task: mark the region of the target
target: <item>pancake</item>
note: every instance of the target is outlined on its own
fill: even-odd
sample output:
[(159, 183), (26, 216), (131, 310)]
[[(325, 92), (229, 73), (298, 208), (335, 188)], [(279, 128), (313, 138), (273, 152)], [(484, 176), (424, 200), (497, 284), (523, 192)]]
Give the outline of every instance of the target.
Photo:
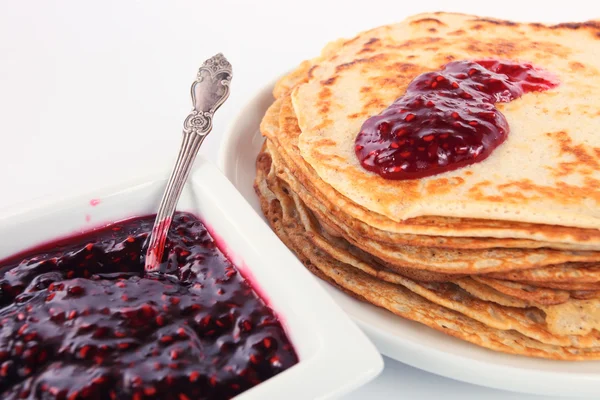
[[(594, 50), (600, 39), (600, 23), (594, 22), (549, 26), (482, 19), (466, 15), (440, 13), (415, 16), (403, 22), (367, 31), (348, 41), (331, 56), (313, 66), (308, 80), (292, 90), (292, 101), (301, 132), (298, 141), (301, 156), (316, 172), (318, 179), (369, 213), (406, 225), (410, 219), (423, 216), (422, 223), (434, 216), (486, 221), (511, 221), (534, 224), (535, 239), (555, 241), (557, 232), (551, 226), (587, 229), (597, 245), (600, 223), (600, 164), (596, 160), (600, 151), (600, 140), (593, 121), (600, 108), (600, 82), (597, 78), (600, 64)], [(496, 149), (486, 160), (458, 170), (416, 180), (400, 181), (388, 180), (361, 168), (354, 153), (354, 140), (365, 118), (377, 114), (403, 94), (409, 82), (420, 73), (437, 70), (450, 60), (487, 58), (529, 60), (557, 75), (561, 83), (557, 88), (540, 93), (529, 93), (514, 101), (497, 105), (508, 121), (511, 131), (505, 143)], [(464, 233), (469, 227), (452, 225), (450, 232), (457, 236), (498, 236), (494, 229)], [(554, 239), (544, 237), (536, 224), (546, 225)], [(524, 237), (506, 227), (503, 237)], [(571, 238), (568, 243), (588, 242), (586, 238)], [(338, 195), (329, 193), (327, 197), (341, 203)], [(433, 233), (440, 225), (436, 219), (429, 232)]]
[(588, 283), (566, 282), (534, 282), (522, 281), (521, 283), (528, 285), (544, 288), (559, 289), (573, 291), (589, 291), (600, 290), (600, 283)]
[(488, 286), (503, 294), (529, 302), (541, 305), (554, 305), (563, 303), (569, 300), (570, 296), (569, 292), (564, 290), (558, 290), (536, 287), (517, 282), (505, 281), (485, 277), (473, 276), (471, 278), (477, 282)]
[[(560, 359), (595, 359), (600, 357), (597, 348), (600, 342), (597, 332), (569, 336), (553, 334), (546, 329), (543, 322), (543, 313), (534, 309), (503, 308), (477, 299), (455, 285), (438, 283), (421, 285), (394, 273), (386, 279), (397, 283), (391, 284), (374, 278), (360, 269), (340, 261), (310, 243), (302, 231), (310, 219), (308, 214), (297, 209), (297, 203), (281, 188), (265, 185), (268, 174), (262, 156), (255, 185), (264, 211), (277, 234), (313, 269), (318, 269), (320, 274), (363, 299), (396, 312), (400, 315), (486, 347), (510, 353)], [(356, 277), (367, 283), (375, 290), (367, 290), (365, 286), (344, 284)], [(406, 304), (400, 311), (395, 308), (388, 307), (390, 299), (401, 304)], [(470, 327), (479, 327), (479, 334), (474, 336)], [(451, 323), (455, 328), (448, 328), (445, 322)], [(282, 210), (276, 213), (271, 210), (278, 207)], [(385, 271), (380, 271), (380, 277), (386, 277)], [(524, 330), (526, 334), (520, 333), (516, 330)], [(486, 320), (483, 324), (476, 319)], [(435, 303), (444, 303), (444, 307)]]
[[(391, 245), (374, 241), (363, 236), (358, 235), (350, 229), (344, 229), (340, 227), (340, 233), (352, 244), (386, 262), (390, 268), (410, 268), (450, 274), (481, 273), (493, 271), (505, 271), (513, 269), (525, 269), (537, 266), (552, 265), (572, 261), (581, 261), (600, 260), (600, 252), (586, 252), (558, 251), (546, 249), (520, 249), (504, 248), (473, 250), (469, 249), (464, 250), (406, 245)], [(309, 196), (301, 196), (307, 203), (320, 220), (326, 220), (330, 226), (339, 227), (333, 219), (327, 216), (330, 212)], [(267, 144), (274, 164), (276, 173), (286, 168), (281, 164), (269, 141)], [(297, 186), (292, 189), (300, 195)]]
[(289, 96), (283, 96), (275, 101), (266, 114), (261, 125), (261, 133), (272, 141), (282, 159), (289, 169), (291, 176), (297, 181), (295, 190), (303, 190), (312, 197), (350, 229), (383, 242), (454, 248), (496, 248), (500, 247), (523, 248), (537, 248), (544, 247), (569, 250), (600, 250), (600, 233), (595, 230), (495, 221), (434, 217), (412, 219), (398, 223), (375, 213), (371, 213), (345, 197), (321, 180), (316, 173), (299, 154), (298, 138), (301, 133)]
[(590, 263), (591, 264), (581, 263), (568, 263), (558, 266), (553, 266), (544, 268), (523, 270), (519, 271), (512, 271), (490, 274), (490, 277), (506, 280), (516, 281), (570, 283), (596, 283), (600, 282), (600, 264)]
[(531, 303), (527, 301), (507, 295), (496, 290), (469, 277), (459, 279), (453, 282), (461, 288), (477, 298), (488, 301), (508, 307), (525, 308), (531, 307)]

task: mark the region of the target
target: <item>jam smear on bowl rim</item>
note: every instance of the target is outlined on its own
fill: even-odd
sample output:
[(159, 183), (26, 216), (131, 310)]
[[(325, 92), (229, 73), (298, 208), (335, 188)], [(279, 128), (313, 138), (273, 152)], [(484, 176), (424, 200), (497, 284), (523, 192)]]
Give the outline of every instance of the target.
[(495, 107), (495, 103), (512, 101), (529, 92), (536, 92), (548, 90), (558, 85), (558, 79), (548, 72), (530, 64), (505, 60), (486, 59), (474, 61), (456, 61), (448, 63), (439, 71), (421, 74), (409, 84), (405, 93), (381, 113), (366, 120), (355, 140), (355, 153), (363, 167), (387, 179), (398, 180), (417, 179), (460, 168), (484, 160), (505, 140), (509, 132), (509, 126), (503, 114)]
[(155, 216), (135, 218), (72, 238), (61, 240), (0, 262), (0, 394), (2, 399), (36, 398), (73, 400), (86, 399), (228, 399), (264, 381), (297, 363), (298, 357), (279, 320), (221, 251), (201, 221), (192, 214), (177, 212), (168, 235), (163, 262), (166, 268), (165, 275), (144, 274), (145, 247)]

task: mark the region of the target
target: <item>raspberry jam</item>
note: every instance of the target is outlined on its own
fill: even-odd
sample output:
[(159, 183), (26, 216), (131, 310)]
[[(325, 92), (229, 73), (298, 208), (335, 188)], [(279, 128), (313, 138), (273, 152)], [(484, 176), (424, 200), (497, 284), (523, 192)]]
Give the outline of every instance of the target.
[(275, 314), (257, 295), (232, 264), (220, 251), (202, 223), (194, 215), (178, 212), (173, 220), (162, 261), (167, 273), (161, 276), (144, 275), (145, 245), (154, 221), (153, 216), (132, 219), (77, 237), (59, 241), (0, 263), (0, 398), (4, 400), (21, 399), (62, 399), (66, 400), (101, 399), (150, 399), (181, 400), (230, 398), (294, 365), (299, 359)]
[(409, 84), (406, 93), (381, 113), (366, 120), (355, 140), (355, 152), (362, 166), (366, 169), (376, 173), (387, 179), (402, 180), (421, 178), (452, 170), (484, 160), (507, 138), (509, 127), (504, 115), (493, 105), (498, 102), (509, 102), (520, 97), (527, 92), (548, 90), (558, 85), (558, 80), (549, 73), (527, 63), (493, 60), (457, 61), (446, 64), (441, 71), (425, 73), (417, 77)]

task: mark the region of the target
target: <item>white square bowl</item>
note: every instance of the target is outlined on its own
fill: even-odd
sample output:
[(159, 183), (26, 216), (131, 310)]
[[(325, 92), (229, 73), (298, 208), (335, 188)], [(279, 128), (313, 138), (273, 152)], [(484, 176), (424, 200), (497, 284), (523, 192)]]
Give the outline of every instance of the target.
[[(285, 398), (290, 399), (322, 399), (338, 397), (373, 379), (383, 369), (383, 361), (377, 350), (301, 264), (215, 166), (203, 159), (199, 159), (178, 205), (178, 210), (188, 211), (200, 217), (228, 256), (257, 291), (276, 312), (296, 350), (300, 360), (298, 364), (238, 396), (240, 400)], [(44, 204), (39, 201), (11, 211), (0, 211), (0, 260), (44, 242), (104, 226), (110, 222), (155, 213), (166, 182), (166, 172), (158, 174), (86, 195)]]

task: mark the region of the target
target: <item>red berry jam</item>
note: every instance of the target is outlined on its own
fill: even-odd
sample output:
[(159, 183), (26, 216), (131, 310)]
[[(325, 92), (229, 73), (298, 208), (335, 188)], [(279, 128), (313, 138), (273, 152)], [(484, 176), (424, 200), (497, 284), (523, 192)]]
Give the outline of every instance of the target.
[(493, 105), (498, 102), (509, 102), (520, 97), (527, 92), (548, 90), (558, 85), (558, 80), (547, 72), (529, 64), (495, 60), (459, 61), (448, 63), (441, 71), (425, 73), (417, 77), (409, 84), (406, 93), (381, 113), (366, 120), (355, 140), (355, 152), (362, 166), (366, 169), (376, 173), (387, 179), (402, 180), (421, 178), (452, 170), (484, 160), (507, 138), (509, 127), (504, 115)]
[(144, 275), (145, 245), (154, 221), (153, 216), (127, 220), (78, 237), (60, 241), (0, 263), (0, 398), (4, 400), (21, 399), (62, 399), (66, 400), (101, 399), (153, 399), (178, 400), (230, 398), (270, 378), (298, 362), (294, 349), (274, 313), (257, 295), (232, 264), (220, 251), (202, 223), (194, 215), (178, 212), (173, 219), (163, 259), (166, 275)]

